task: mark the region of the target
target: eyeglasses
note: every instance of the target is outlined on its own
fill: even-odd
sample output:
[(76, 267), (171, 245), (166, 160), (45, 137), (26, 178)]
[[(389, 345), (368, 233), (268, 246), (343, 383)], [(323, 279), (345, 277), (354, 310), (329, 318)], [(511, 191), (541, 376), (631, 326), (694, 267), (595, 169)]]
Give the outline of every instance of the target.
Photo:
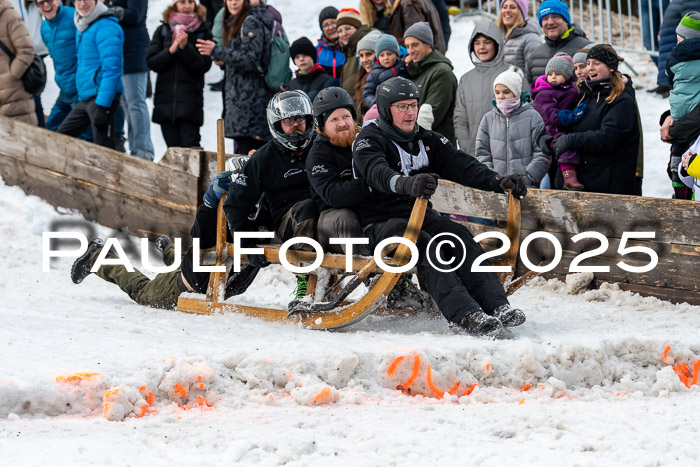
[(413, 110), (414, 112), (418, 110), (418, 103), (415, 103), (411, 104), (394, 104), (390, 106), (393, 107), (397, 109), (400, 113), (404, 113), (408, 111), (409, 108)]
[(39, 0), (35, 2), (38, 7), (40, 8), (44, 6), (45, 5), (51, 5), (53, 1), (54, 0), (48, 0), (42, 1), (44, 0)]
[(329, 22), (322, 25), (322, 29), (328, 29), (335, 28), (337, 24), (335, 21), (331, 21), (333, 22)]
[(74, 2), (75, 4), (80, 3), (90, 3), (97, 0), (74, 0)]
[(297, 117), (292, 117), (286, 118), (281, 120), (283, 124), (290, 126), (294, 124), (295, 123), (299, 125), (306, 122), (306, 116), (295, 116)]

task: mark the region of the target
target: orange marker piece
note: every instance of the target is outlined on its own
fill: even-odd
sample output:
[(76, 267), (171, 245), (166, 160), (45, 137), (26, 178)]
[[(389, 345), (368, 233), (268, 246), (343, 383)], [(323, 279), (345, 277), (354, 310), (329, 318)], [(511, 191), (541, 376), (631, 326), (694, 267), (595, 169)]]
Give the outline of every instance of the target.
[(197, 382), (201, 382), (202, 380), (202, 376), (198, 375), (197, 378)]
[(201, 389), (205, 389), (205, 385), (204, 383), (200, 383), (199, 388)]
[(311, 403), (316, 404), (323, 404), (331, 402), (333, 400), (333, 396), (332, 392), (329, 387), (325, 386), (311, 399)]
[(524, 398), (520, 400), (519, 405), (521, 405), (525, 403), (525, 399)]
[(420, 356), (417, 353), (414, 357), (414, 361), (412, 369), (412, 373), (410, 377), (403, 383), (400, 385), (405, 389), (410, 388), (415, 381), (417, 379), (421, 364)]
[(529, 391), (531, 389), (531, 385), (532, 384), (528, 383), (519, 391), (524, 392)]
[(447, 394), (453, 395), (455, 394), (458, 388), (460, 383), (459, 382), (455, 382), (451, 389), (447, 391), (449, 393)]
[(466, 395), (469, 396), (478, 385), (478, 383), (474, 383), (474, 384), (465, 390), (460, 397), (462, 397)]
[(693, 374), (692, 378), (690, 382), (690, 386), (699, 384), (698, 383), (698, 379), (700, 374), (700, 359), (697, 359), (693, 365)]
[(427, 373), (426, 378), (428, 387), (437, 398), (442, 398), (445, 392), (441, 390), (435, 386), (432, 380), (432, 376), (430, 364), (428, 364), (427, 367)]
[[(398, 366), (405, 358), (405, 356), (399, 356), (398, 358), (397, 356), (387, 370), (387, 375), (391, 377), (394, 375), (396, 370)], [(291, 380), (291, 376), (290, 374), (290, 378)]]
[(178, 383), (177, 382), (174, 386), (174, 389), (177, 394), (181, 397), (186, 397), (188, 393), (187, 389), (180, 384)]
[(670, 345), (667, 345), (664, 350), (663, 353), (663, 362), (669, 364), (671, 364), (669, 353), (671, 350), (671, 349)]
[(491, 369), (491, 367), (490, 363), (486, 363), (485, 368), (486, 372), (489, 373), (490, 373)]

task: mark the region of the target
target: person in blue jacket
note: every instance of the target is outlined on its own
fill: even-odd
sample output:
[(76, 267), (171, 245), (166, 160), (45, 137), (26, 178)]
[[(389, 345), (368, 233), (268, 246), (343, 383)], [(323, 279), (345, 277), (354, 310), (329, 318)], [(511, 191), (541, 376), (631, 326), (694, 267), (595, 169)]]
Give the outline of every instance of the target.
[(323, 8), (319, 15), (319, 25), (323, 33), (317, 43), (317, 62), (325, 69), (327, 74), (336, 79), (340, 79), (342, 68), (347, 58), (340, 49), (339, 37), (336, 25), (336, 18), (338, 14), (338, 10), (332, 6)]
[(77, 29), (73, 20), (75, 8), (61, 5), (60, 0), (45, 0), (39, 8), (40, 13), (46, 20), (41, 23), (41, 36), (48, 49), (54, 63), (55, 75), (55, 81), (61, 91), (46, 122), (46, 128), (55, 131), (77, 102), (76, 74), (77, 66), (77, 60), (76, 37)]
[(150, 42), (150, 37), (146, 28), (147, 0), (103, 0), (105, 4), (117, 17), (124, 33), (124, 64), (122, 80), (124, 91), (121, 100), (121, 104), (116, 116), (116, 129), (119, 137), (123, 142), (124, 126), (124, 119), (128, 124), (128, 141), (131, 154), (144, 159), (153, 160), (154, 156), (154, 150), (150, 135), (150, 117), (146, 101), (149, 69), (146, 62), (146, 58)]
[(115, 113), (119, 105), (121, 95), (124, 90), (121, 79), (123, 67), (123, 32), (116, 18), (103, 3), (96, 0), (77, 1), (74, 21), (78, 31), (76, 36), (77, 54), (76, 82), (78, 102), (58, 128), (57, 132), (77, 137), (90, 125), (95, 143), (110, 148), (115, 148)]

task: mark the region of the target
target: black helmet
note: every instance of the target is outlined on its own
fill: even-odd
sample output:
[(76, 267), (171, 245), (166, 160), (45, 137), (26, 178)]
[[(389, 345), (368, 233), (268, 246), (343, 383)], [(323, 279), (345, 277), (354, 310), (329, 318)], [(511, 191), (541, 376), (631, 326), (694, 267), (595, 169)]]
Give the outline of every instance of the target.
[(416, 86), (411, 80), (401, 77), (394, 77), (378, 85), (376, 92), (376, 101), (378, 113), (381, 118), (388, 123), (392, 123), (391, 113), (389, 109), (390, 105), (398, 101), (409, 99), (419, 99), (419, 92)]
[[(313, 132), (315, 127), (311, 102), (306, 94), (300, 91), (285, 91), (277, 94), (269, 101), (267, 109), (267, 118), (269, 129), (275, 143), (285, 149), (292, 151), (300, 151), (306, 148), (311, 142), (313, 138)], [(304, 133), (296, 132), (291, 135), (284, 134), (281, 124), (281, 120), (300, 116), (306, 116), (306, 127)]]
[(354, 121), (356, 117), (354, 101), (348, 92), (344, 89), (340, 87), (329, 87), (320, 91), (315, 98), (313, 104), (313, 111), (316, 121), (316, 125), (322, 130), (329, 115), (335, 110), (341, 108), (347, 108), (351, 113)]

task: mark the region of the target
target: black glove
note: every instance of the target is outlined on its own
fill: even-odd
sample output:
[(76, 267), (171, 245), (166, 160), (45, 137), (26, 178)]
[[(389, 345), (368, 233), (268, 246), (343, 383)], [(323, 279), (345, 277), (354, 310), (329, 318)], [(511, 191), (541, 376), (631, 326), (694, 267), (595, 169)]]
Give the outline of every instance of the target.
[(539, 137), (537, 144), (545, 155), (552, 157), (556, 156), (552, 148), (551, 143), (554, 138), (550, 135), (545, 133)]
[(110, 109), (102, 106), (96, 105), (95, 110), (93, 114), (93, 122), (96, 127), (104, 127), (108, 125), (109, 121)]
[(248, 255), (248, 260), (250, 265), (260, 268), (264, 268), (270, 265), (271, 263), (270, 262), (266, 260), (266, 258), (264, 254), (254, 254), (252, 255)]
[(507, 190), (512, 190), (512, 195), (521, 200), (527, 193), (527, 186), (525, 181), (521, 175), (517, 174), (511, 174), (498, 179), (498, 185), (500, 189), (495, 191), (501, 193), (505, 193), (509, 191)]
[(397, 194), (408, 195), (418, 198), (419, 197), (428, 198), (435, 193), (438, 183), (439, 176), (437, 174), (429, 173), (423, 173), (412, 176), (402, 176), (396, 181), (395, 190)]
[(566, 135), (562, 135), (554, 141), (554, 151), (557, 157), (558, 157), (564, 152), (569, 149), (570, 149)]

